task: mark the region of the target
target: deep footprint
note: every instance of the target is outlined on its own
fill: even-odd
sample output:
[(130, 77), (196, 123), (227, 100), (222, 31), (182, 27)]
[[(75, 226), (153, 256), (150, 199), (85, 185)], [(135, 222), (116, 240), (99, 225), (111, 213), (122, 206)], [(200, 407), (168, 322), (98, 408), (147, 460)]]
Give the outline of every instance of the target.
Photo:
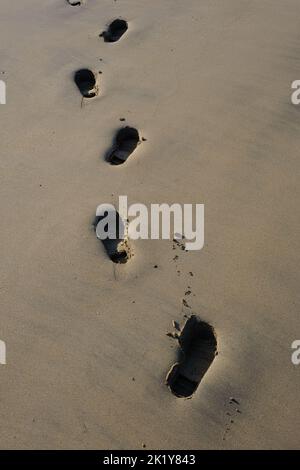
[(108, 29), (100, 34), (100, 37), (103, 37), (105, 42), (117, 42), (125, 33), (128, 29), (128, 25), (126, 21), (121, 19), (116, 19), (109, 25)]
[(108, 216), (109, 212), (115, 214), (116, 218), (116, 231), (119, 237), (120, 230), (124, 232), (124, 224), (120, 216), (117, 211), (113, 211), (109, 208), (103, 215), (96, 214), (96, 216), (93, 224), (98, 238), (100, 238), (109, 257), (114, 263), (123, 264), (127, 262), (130, 256), (130, 251), (127, 239), (122, 237), (114, 239), (103, 239), (98, 236), (97, 229), (98, 224), (102, 221)]
[(133, 128), (127, 126), (127, 127), (120, 129), (117, 134), (115, 140), (115, 144), (109, 154), (108, 153), (107, 161), (114, 165), (118, 165), (123, 164), (134, 151), (139, 143), (140, 141), (139, 134), (137, 130)]
[(91, 70), (87, 69), (81, 69), (77, 71), (76, 72), (74, 76), (74, 80), (79, 90), (83, 97), (87, 98), (91, 98), (95, 97), (98, 93), (98, 89), (96, 76), (95, 75)]
[(179, 362), (175, 363), (167, 375), (166, 383), (174, 395), (179, 398), (191, 398), (196, 391), (201, 381), (215, 358), (217, 351), (217, 340), (213, 328), (208, 324), (202, 321), (193, 314), (186, 322), (181, 332), (177, 337), (181, 349)]

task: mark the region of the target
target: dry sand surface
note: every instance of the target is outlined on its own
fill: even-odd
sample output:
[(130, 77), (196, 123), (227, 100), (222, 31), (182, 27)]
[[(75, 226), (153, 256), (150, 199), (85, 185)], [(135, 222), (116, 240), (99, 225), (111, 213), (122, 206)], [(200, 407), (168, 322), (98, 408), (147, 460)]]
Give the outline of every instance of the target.
[[(299, 448), (300, 428), (299, 398), (300, 368), (291, 363), (291, 342), (300, 337), (299, 300), (299, 231), (300, 110), (290, 102), (291, 82), (300, 78), (300, 4), (298, 0), (88, 0), (81, 6), (70, 6), (66, 0), (1, 0), (0, 39), (0, 70), (7, 85), (7, 104), (1, 107), (1, 221), (0, 244), (1, 339), (7, 344), (7, 365), (0, 365), (0, 448), (66, 448), (128, 449), (146, 445), (146, 449)], [(119, 194), (128, 195), (129, 203), (205, 203), (205, 245), (202, 251), (184, 252), (170, 241), (134, 241), (134, 257), (125, 265), (113, 265), (91, 227), (98, 203), (117, 203)], [(165, 378), (176, 357), (177, 341), (167, 336), (174, 320), (182, 324), (190, 310), (215, 328), (219, 352), (192, 399), (175, 398), (165, 384)], [(123, 166), (111, 166), (103, 159), (118, 128), (125, 124), (136, 127), (145, 140)], [(99, 73), (100, 96), (83, 102), (72, 77), (75, 71), (85, 66)], [(120, 17), (128, 20), (129, 29), (118, 43), (106, 43), (99, 35), (111, 20)], [(181, 307), (186, 290), (193, 292), (185, 297), (192, 308)]]

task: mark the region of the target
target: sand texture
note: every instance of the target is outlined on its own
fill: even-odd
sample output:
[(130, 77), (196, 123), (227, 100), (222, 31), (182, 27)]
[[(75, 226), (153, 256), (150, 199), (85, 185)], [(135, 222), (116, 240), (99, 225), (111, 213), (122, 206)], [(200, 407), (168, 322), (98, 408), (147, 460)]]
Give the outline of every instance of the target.
[[(299, 408), (300, 368), (291, 363), (291, 343), (300, 337), (299, 294), (299, 245), (300, 109), (290, 103), (291, 82), (300, 78), (300, 4), (298, 0), (86, 0), (82, 6), (70, 6), (66, 0), (1, 0), (0, 41), (0, 76), (7, 84), (7, 104), (0, 106), (1, 125), (0, 188), (1, 225), (0, 238), (0, 283), (1, 305), (0, 337), (7, 344), (7, 364), (0, 366), (0, 449), (141, 449), (144, 443), (147, 449), (281, 449), (300, 448), (300, 417)], [(146, 240), (133, 242), (134, 256), (125, 264), (113, 264), (95, 233), (93, 222), (98, 204), (117, 203), (119, 195), (127, 195), (130, 203), (205, 203), (205, 245), (202, 251), (186, 252), (170, 240)], [(182, 326), (191, 312), (214, 328), (219, 351), (191, 400), (176, 398), (165, 384), (166, 376), (177, 359), (179, 343), (171, 334), (174, 320)], [(138, 129), (142, 141), (124, 165), (112, 166), (105, 160), (118, 128), (127, 125)], [(85, 67), (95, 72), (98, 97), (83, 99), (74, 81), (74, 73)], [(128, 29), (118, 42), (110, 42), (99, 36), (115, 18), (127, 19)]]

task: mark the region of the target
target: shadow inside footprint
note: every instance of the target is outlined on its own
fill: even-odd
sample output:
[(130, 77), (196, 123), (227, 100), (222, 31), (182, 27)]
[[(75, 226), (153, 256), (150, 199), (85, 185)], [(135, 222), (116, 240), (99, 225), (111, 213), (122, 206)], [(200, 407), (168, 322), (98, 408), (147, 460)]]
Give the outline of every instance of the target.
[[(94, 228), (97, 236), (102, 242), (109, 258), (115, 263), (123, 264), (127, 262), (129, 258), (129, 249), (127, 241), (124, 236), (125, 230), (124, 223), (121, 218), (117, 211), (113, 208), (108, 207), (107, 210), (102, 211), (101, 216), (97, 213), (93, 223)], [(105, 219), (110, 218), (111, 221), (111, 216), (115, 222), (116, 232), (116, 238), (104, 238), (100, 235), (104, 230), (107, 234), (108, 227), (108, 223)], [(99, 227), (100, 222), (103, 226)]]
[(178, 338), (178, 341), (181, 349), (179, 362), (177, 362), (173, 365), (166, 378), (166, 383), (174, 395), (179, 398), (190, 398), (196, 391), (201, 381), (215, 358), (217, 350), (217, 340), (213, 328), (208, 324), (202, 321), (193, 314), (186, 322)]
[(83, 97), (87, 98), (91, 98), (96, 96), (97, 94), (97, 81), (95, 75), (91, 70), (87, 69), (81, 69), (77, 71), (76, 71), (74, 76), (74, 80), (79, 90)]
[(115, 139), (115, 143), (112, 150), (108, 154), (107, 161), (114, 165), (118, 165), (123, 164), (134, 151), (136, 148), (140, 140), (138, 131), (134, 128), (128, 127), (128, 126), (123, 128), (118, 131)]
[(81, 6), (83, 4), (83, 0), (67, 0), (68, 3), (72, 6)]
[(108, 29), (100, 34), (100, 37), (103, 37), (105, 42), (115, 42), (119, 40), (124, 34), (128, 29), (128, 23), (124, 20), (120, 19), (116, 19), (109, 25)]

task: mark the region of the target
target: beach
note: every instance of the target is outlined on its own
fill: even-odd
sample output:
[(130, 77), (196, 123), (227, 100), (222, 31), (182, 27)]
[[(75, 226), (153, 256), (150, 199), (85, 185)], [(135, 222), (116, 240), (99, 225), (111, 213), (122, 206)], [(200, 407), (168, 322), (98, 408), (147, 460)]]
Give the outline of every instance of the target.
[[(300, 419), (298, 399), (300, 384), (300, 367), (291, 362), (292, 342), (300, 338), (299, 295), (299, 244), (300, 108), (291, 103), (291, 83), (300, 78), (300, 3), (295, 0), (151, 0), (88, 0), (76, 7), (63, 0), (1, 1), (0, 38), (0, 79), (6, 81), (6, 104), (1, 106), (1, 183), (0, 282), (1, 304), (0, 338), (6, 343), (7, 364), (0, 366), (0, 449), (299, 449)], [(129, 203), (158, 204), (205, 204), (205, 241), (202, 250), (186, 252), (172, 240), (132, 240), (133, 256), (124, 264), (113, 264), (96, 236), (93, 222), (99, 203), (117, 204), (120, 195), (127, 195)], [(192, 313), (214, 328), (218, 352), (191, 399), (176, 398), (166, 384), (166, 377), (178, 355), (177, 339), (168, 335), (175, 320), (181, 326)], [(127, 125), (139, 130), (140, 143), (124, 165), (112, 166), (105, 159), (118, 130)], [(74, 82), (74, 72), (86, 68), (93, 71), (98, 80), (98, 95), (84, 100)], [(126, 19), (129, 28), (116, 43), (105, 42), (100, 35), (116, 17)]]

